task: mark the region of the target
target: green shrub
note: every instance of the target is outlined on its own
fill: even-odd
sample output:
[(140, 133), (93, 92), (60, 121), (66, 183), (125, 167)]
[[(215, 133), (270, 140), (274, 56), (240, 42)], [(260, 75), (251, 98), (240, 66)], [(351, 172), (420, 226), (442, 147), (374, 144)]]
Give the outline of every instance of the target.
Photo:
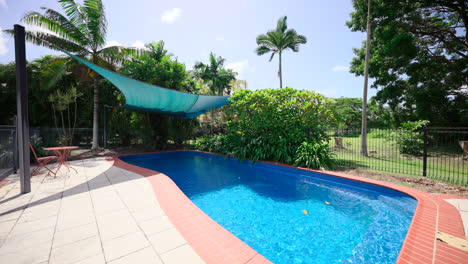
[(429, 123), (429, 121), (425, 120), (421, 120), (413, 122), (406, 122), (401, 125), (398, 131), (392, 132), (389, 137), (389, 140), (394, 140), (399, 150), (400, 154), (414, 155), (415, 156), (422, 155), (423, 148), (424, 146), (423, 133), (417, 130)]
[(336, 157), (334, 153), (329, 148), (328, 144), (324, 143), (316, 143), (318, 142), (313, 143), (303, 142), (297, 150), (296, 153), (296, 158), (294, 164), (295, 166), (299, 166), (311, 168), (316, 169), (332, 169), (334, 166), (334, 162)]
[(327, 142), (326, 130), (333, 123), (334, 119), (329, 100), (316, 92), (298, 90), (291, 88), (283, 88), (285, 89), (243, 90), (236, 91), (230, 98), (231, 102), (226, 108), (227, 115), (229, 116), (228, 131), (224, 134), (210, 138), (200, 139), (196, 145), (198, 149), (234, 156), (240, 159), (267, 160), (292, 164), (296, 158), (297, 151), (303, 142)]

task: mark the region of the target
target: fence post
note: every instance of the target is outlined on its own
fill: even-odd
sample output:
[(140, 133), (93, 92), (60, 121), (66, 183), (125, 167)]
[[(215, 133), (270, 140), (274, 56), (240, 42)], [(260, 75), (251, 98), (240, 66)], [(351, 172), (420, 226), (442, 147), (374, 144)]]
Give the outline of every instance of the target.
[(103, 135), (103, 147), (106, 148), (107, 148), (108, 134), (108, 118), (107, 107), (108, 106), (104, 105), (104, 113), (103, 120), (104, 124)]
[(25, 36), (25, 28), (15, 23), (14, 28), (15, 51), (16, 67), (16, 85), (17, 101), (17, 131), (19, 147), (18, 146), (19, 154), (20, 180), (21, 194), (28, 193), (31, 191), (30, 172), (30, 155), (29, 144), (30, 140), (29, 135), (28, 101), (28, 91), (27, 80), (26, 59)]
[(424, 137), (423, 154), (423, 171), (422, 173), (425, 178), (427, 175), (427, 161), (428, 143), (428, 132), (427, 125), (424, 125), (423, 129), (424, 133)]

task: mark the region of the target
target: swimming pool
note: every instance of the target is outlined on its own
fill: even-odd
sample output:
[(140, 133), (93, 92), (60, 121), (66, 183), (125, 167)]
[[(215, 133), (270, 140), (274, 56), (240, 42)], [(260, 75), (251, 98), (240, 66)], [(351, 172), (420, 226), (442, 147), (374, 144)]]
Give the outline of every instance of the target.
[(169, 176), (188, 197), (209, 216), (261, 254), (276, 263), (394, 263), (404, 240), (417, 203), (412, 197), (397, 191), (383, 187), (318, 173), (264, 163), (240, 162), (234, 159), (225, 159), (219, 156), (194, 152), (173, 152), (121, 157), (121, 159), (131, 164), (161, 172)]

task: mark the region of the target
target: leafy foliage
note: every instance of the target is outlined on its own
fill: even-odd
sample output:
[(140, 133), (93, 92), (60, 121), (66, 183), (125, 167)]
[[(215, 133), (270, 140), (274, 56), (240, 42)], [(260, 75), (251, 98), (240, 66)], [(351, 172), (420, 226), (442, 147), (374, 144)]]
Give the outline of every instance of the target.
[[(340, 98), (333, 99), (333, 107), (336, 114), (338, 128), (342, 129), (346, 132), (349, 130), (357, 130), (361, 128), (362, 100), (361, 98), (348, 98), (342, 97)], [(367, 123), (369, 128), (387, 128), (396, 127), (396, 124), (394, 123), (393, 116), (388, 106), (383, 106), (378, 104), (375, 100), (371, 99), (368, 104), (368, 108)]]
[[(371, 47), (372, 60), (370, 61), (369, 74), (375, 81), (372, 87), (378, 89), (376, 98), (381, 105), (387, 104), (391, 109), (398, 124), (419, 119), (430, 120), (434, 126), (466, 126), (468, 122), (468, 91), (466, 86), (468, 80), (468, 15), (466, 1), (426, 0), (407, 1), (403, 0), (377, 0), (372, 2), (372, 41)], [(352, 31), (365, 31), (367, 16), (367, 0), (353, 0), (354, 12), (351, 13), (351, 20), (346, 23)], [(365, 44), (360, 49), (353, 50), (356, 56), (352, 61), (351, 71), (357, 75), (363, 75), (364, 68)]]
[(231, 90), (231, 83), (236, 80), (237, 73), (229, 69), (224, 68), (225, 59), (221, 57), (217, 57), (214, 53), (211, 52), (209, 58), (209, 63), (205, 64), (201, 62), (197, 62), (195, 63), (193, 72), (195, 77), (203, 81), (208, 87), (212, 95), (217, 95), (230, 94)]
[(231, 103), (226, 109), (231, 121), (228, 122), (228, 132), (211, 138), (200, 139), (196, 146), (204, 150), (235, 156), (241, 159), (262, 160), (269, 160), (292, 164), (296, 159), (297, 151), (303, 142), (324, 144), (327, 140), (326, 130), (333, 121), (333, 114), (330, 101), (316, 92), (296, 90), (291, 88), (283, 89), (267, 89), (255, 91), (247, 90), (240, 90), (234, 93), (231, 99)]
[(396, 131), (391, 133), (389, 137), (390, 140), (394, 140), (401, 154), (414, 155), (418, 156), (422, 154), (423, 146), (424, 146), (423, 133), (417, 130), (426, 125), (430, 122), (426, 120), (420, 120), (413, 122), (406, 122), (400, 127), (400, 131)]
[(331, 150), (328, 145), (329, 144), (315, 142), (313, 143), (303, 142), (299, 147), (296, 152), (296, 157), (294, 163), (295, 166), (301, 166), (316, 169), (333, 169), (336, 156)]

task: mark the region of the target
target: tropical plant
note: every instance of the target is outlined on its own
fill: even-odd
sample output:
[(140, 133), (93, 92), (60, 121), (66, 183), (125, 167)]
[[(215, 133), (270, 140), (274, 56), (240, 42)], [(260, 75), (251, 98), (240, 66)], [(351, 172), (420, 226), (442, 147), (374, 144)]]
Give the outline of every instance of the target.
[(271, 54), (269, 61), (271, 61), (276, 53), (279, 57), (279, 69), (278, 74), (280, 82), (280, 88), (284, 87), (283, 86), (282, 71), (282, 52), (285, 50), (290, 49), (295, 52), (298, 52), (300, 44), (306, 44), (307, 40), (305, 36), (297, 34), (297, 32), (293, 29), (288, 29), (287, 24), (287, 17), (285, 16), (278, 20), (276, 29), (268, 31), (266, 34), (262, 34), (257, 36), (256, 41), (258, 46), (256, 50), (257, 55), (263, 55), (268, 53), (272, 53)]
[[(73, 138), (75, 130), (77, 115), (77, 104), (78, 98), (83, 95), (79, 92), (78, 92), (76, 87), (72, 87), (65, 92), (58, 90), (53, 94), (49, 95), (48, 99), (52, 106), (54, 119), (54, 123), (57, 130), (58, 130), (58, 124), (56, 114), (58, 111), (60, 115), (61, 132), (59, 138), (59, 143), (63, 145), (72, 145)], [(71, 104), (72, 106), (73, 117), (70, 113)], [(66, 116), (64, 119), (64, 112), (66, 112)]]
[(389, 136), (388, 140), (394, 142), (399, 150), (400, 154), (414, 155), (417, 156), (422, 154), (424, 144), (423, 135), (422, 131), (417, 131), (421, 128), (430, 123), (426, 120), (419, 120), (412, 122), (406, 122), (400, 126), (399, 130), (392, 132)]
[[(186, 66), (175, 59), (172, 54), (167, 51), (163, 41), (149, 43), (146, 46), (146, 53), (137, 58), (133, 58), (123, 63), (121, 70), (123, 74), (135, 79), (167, 88), (187, 92), (196, 92), (196, 87), (195, 83), (190, 77), (190, 73), (186, 70)], [(181, 119), (177, 117), (160, 114), (138, 113), (133, 113), (129, 119), (134, 124), (138, 124), (138, 126), (130, 125), (141, 133), (147, 146), (159, 148), (164, 148), (168, 140), (170, 139), (179, 144), (191, 134), (195, 120)], [(122, 119), (117, 121), (122, 124)]]
[(208, 65), (201, 62), (196, 62), (193, 70), (195, 78), (201, 79), (208, 87), (213, 95), (217, 95), (230, 94), (230, 92), (232, 81), (236, 79), (237, 73), (230, 69), (227, 69), (224, 67), (225, 59), (220, 56), (217, 57), (212, 51), (209, 57)]
[[(64, 16), (59, 12), (49, 8), (43, 7), (44, 14), (37, 12), (30, 12), (25, 15), (22, 20), (25, 24), (37, 27), (41, 30), (26, 30), (26, 40), (38, 45), (61, 51), (66, 51), (86, 58), (93, 63), (103, 67), (113, 69), (115, 65), (120, 63), (130, 56), (141, 54), (143, 51), (136, 48), (126, 48), (121, 46), (115, 45), (107, 47), (105, 39), (107, 30), (107, 22), (104, 11), (104, 7), (101, 0), (85, 0), (82, 5), (73, 0), (58, 0), (66, 14)], [(89, 70), (88, 77), (93, 80), (94, 95), (93, 114), (93, 140), (92, 149), (98, 148), (98, 133), (99, 89), (98, 84), (99, 80), (97, 74)], [(6, 30), (7, 33), (13, 34), (13, 30)]]
[(285, 89), (241, 90), (236, 91), (230, 98), (231, 102), (226, 108), (227, 114), (229, 115), (228, 130), (225, 134), (218, 135), (212, 138), (201, 139), (207, 145), (204, 147), (199, 143), (203, 150), (217, 152), (222, 154), (235, 156), (241, 159), (262, 160), (270, 160), (287, 163), (294, 163), (298, 147), (304, 142), (324, 142), (327, 138), (326, 130), (334, 121), (333, 112), (331, 108), (331, 102), (326, 98), (316, 92), (296, 90), (292, 88)]
[(335, 153), (332, 152), (327, 143), (312, 142), (314, 143), (303, 142), (297, 149), (294, 164), (296, 166), (302, 166), (315, 169), (333, 169), (336, 157)]

